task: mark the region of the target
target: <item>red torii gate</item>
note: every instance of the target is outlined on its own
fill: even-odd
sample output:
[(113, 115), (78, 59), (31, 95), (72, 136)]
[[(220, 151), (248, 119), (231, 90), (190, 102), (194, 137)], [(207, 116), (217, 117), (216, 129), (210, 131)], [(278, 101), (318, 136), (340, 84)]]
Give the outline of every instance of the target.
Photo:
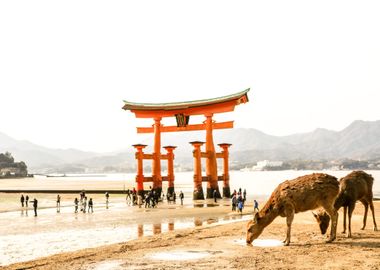
[[(138, 192), (143, 193), (143, 182), (153, 181), (153, 188), (161, 195), (163, 179), (169, 181), (168, 193), (174, 192), (174, 180), (173, 163), (175, 146), (168, 146), (164, 148), (168, 151), (166, 155), (161, 155), (161, 132), (195, 131), (200, 130), (206, 130), (206, 151), (201, 153), (200, 148), (204, 142), (190, 142), (194, 147), (194, 190), (193, 199), (204, 199), (202, 185), (202, 181), (207, 181), (207, 198), (212, 198), (215, 190), (218, 197), (221, 197), (218, 186), (218, 180), (224, 180), (223, 196), (230, 197), (228, 166), (228, 147), (232, 144), (218, 144), (224, 151), (216, 154), (213, 139), (213, 130), (218, 129), (233, 128), (233, 121), (216, 123), (212, 118), (214, 114), (233, 111), (236, 105), (248, 102), (248, 94), (249, 88), (243, 91), (223, 97), (185, 102), (167, 103), (139, 103), (124, 101), (123, 110), (129, 110), (135, 114), (136, 118), (151, 118), (155, 121), (152, 127), (137, 127), (137, 133), (154, 133), (154, 145), (152, 154), (144, 154), (143, 149), (147, 146), (140, 144), (133, 146), (137, 149), (136, 156), (138, 162), (136, 179)], [(142, 159), (152, 159), (152, 177), (144, 177)], [(206, 119), (202, 124), (189, 124), (189, 119), (191, 115), (204, 115)], [(164, 126), (160, 123), (163, 117), (176, 117), (177, 126)], [(224, 158), (224, 175), (219, 178), (217, 174), (217, 163), (216, 158)], [(161, 171), (161, 159), (168, 159), (168, 177), (162, 177)], [(206, 177), (202, 177), (200, 161), (201, 157), (206, 158)]]

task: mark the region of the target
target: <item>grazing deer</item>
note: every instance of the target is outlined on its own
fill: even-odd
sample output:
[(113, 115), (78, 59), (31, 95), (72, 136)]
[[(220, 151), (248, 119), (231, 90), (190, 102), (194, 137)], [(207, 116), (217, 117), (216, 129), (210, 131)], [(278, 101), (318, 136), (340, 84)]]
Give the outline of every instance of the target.
[(336, 237), (336, 229), (338, 214), (333, 205), (339, 191), (339, 183), (335, 177), (325, 174), (315, 173), (308, 175), (302, 176), (292, 180), (281, 183), (273, 192), (263, 208), (259, 212), (255, 214), (253, 220), (249, 221), (247, 225), (247, 235), (246, 240), (247, 244), (251, 244), (254, 239), (258, 238), (262, 232), (277, 216), (286, 217), (287, 229), (286, 239), (283, 241), (286, 246), (290, 244), (291, 226), (295, 213), (311, 210), (321, 207), (323, 207), (330, 216), (332, 220), (331, 234), (328, 242), (332, 242)]
[[(375, 216), (373, 202), (373, 197), (372, 188), (374, 180), (372, 176), (368, 174), (363, 171), (354, 171), (346, 176), (340, 179), (340, 190), (337, 198), (334, 204), (335, 209), (338, 210), (343, 206), (344, 207), (343, 226), (343, 232), (341, 233), (346, 233), (346, 224), (347, 208), (348, 210), (348, 230), (347, 237), (351, 237), (351, 219), (353, 211), (355, 207), (356, 201), (361, 201), (365, 208), (363, 220), (363, 225), (361, 230), (365, 230), (368, 210), (369, 205), (372, 213), (374, 228), (373, 226), (374, 231), (377, 231), (377, 225), (375, 220)], [(316, 214), (313, 213), (319, 224), (322, 233), (323, 235), (329, 225), (330, 220), (328, 215), (324, 211), (320, 211)]]

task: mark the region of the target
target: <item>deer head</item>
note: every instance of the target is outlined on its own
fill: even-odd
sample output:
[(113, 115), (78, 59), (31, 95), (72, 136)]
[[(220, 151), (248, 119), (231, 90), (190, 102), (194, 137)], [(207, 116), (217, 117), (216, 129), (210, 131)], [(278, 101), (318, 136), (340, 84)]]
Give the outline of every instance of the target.
[(264, 226), (261, 224), (260, 223), (261, 218), (258, 213), (256, 213), (253, 218), (253, 220), (250, 220), (247, 224), (247, 233), (246, 240), (247, 244), (251, 244), (253, 240), (257, 239), (259, 237), (263, 230), (265, 226)]
[(312, 212), (313, 214), (313, 215), (317, 221), (317, 224), (318, 222), (322, 234), (325, 234), (329, 225), (330, 220), (330, 216), (324, 211), (319, 211), (316, 213)]

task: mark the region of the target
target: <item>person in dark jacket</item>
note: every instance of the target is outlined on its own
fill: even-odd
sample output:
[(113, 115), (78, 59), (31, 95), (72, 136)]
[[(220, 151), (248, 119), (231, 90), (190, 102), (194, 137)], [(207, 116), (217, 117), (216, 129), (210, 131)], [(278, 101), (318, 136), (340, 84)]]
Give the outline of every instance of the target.
[(38, 200), (35, 198), (34, 197), (33, 204), (33, 205), (35, 216), (37, 216), (37, 214)]

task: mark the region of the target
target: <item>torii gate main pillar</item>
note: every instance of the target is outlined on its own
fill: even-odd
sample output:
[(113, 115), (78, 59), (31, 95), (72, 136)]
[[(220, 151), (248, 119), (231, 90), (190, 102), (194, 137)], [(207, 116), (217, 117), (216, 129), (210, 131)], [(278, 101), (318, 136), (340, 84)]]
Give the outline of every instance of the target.
[(214, 194), (213, 194), (216, 190), (216, 197), (221, 198), (218, 185), (217, 164), (215, 149), (213, 139), (213, 130), (212, 125), (213, 123), (212, 118), (213, 114), (205, 114), (206, 120), (205, 119), (206, 130), (206, 156), (207, 154), (206, 163), (206, 174), (208, 178), (206, 196), (208, 198), (213, 198)]
[(153, 188), (159, 195), (161, 195), (162, 187), (161, 164), (161, 117), (155, 117), (154, 120), (153, 131), (154, 129), (154, 144), (152, 168), (152, 172)]

